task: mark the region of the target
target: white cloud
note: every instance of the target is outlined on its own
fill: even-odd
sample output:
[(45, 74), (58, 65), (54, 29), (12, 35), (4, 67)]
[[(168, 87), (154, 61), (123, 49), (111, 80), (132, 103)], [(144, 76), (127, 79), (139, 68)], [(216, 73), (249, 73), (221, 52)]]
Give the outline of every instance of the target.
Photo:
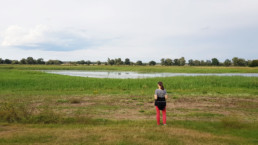
[(16, 25), (12, 25), (14, 26), (9, 26), (4, 32), (2, 36), (3, 40), (1, 44), (4, 47), (15, 47), (23, 49), (38, 49), (42, 50), (63, 51), (68, 51), (80, 49), (85, 49), (90, 48), (92, 44), (93, 46), (94, 41), (94, 40), (89, 37), (86, 32), (80, 31), (75, 29), (71, 30), (61, 29), (53, 29), (45, 25), (36, 25), (35, 27), (28, 29), (30, 28), (26, 28)]
[(35, 44), (48, 41), (46, 36), (44, 36), (44, 33), (49, 29), (45, 26), (41, 25), (39, 25), (32, 29), (27, 30), (17, 25), (12, 25), (14, 26), (9, 26), (6, 30), (3, 35), (4, 36), (3, 40), (1, 44), (3, 46), (19, 46), (23, 45), (30, 46), (35, 46)]
[[(244, 57), (254, 59), (258, 50), (254, 49), (258, 44), (254, 39), (258, 37), (257, 33), (253, 34), (258, 28), (258, 1), (254, 0), (163, 0), (111, 0), (107, 1), (103, 0), (96, 0), (92, 1), (86, 0), (57, 0), (53, 1), (47, 0), (26, 0), (22, 1), (14, 0), (0, 2), (0, 36), (1, 52), (0, 57), (13, 56), (10, 51), (19, 49), (21, 53), (16, 55), (23, 57), (29, 54), (33, 56), (55, 57), (66, 60), (65, 56), (73, 60), (93, 58), (91, 60), (106, 60), (107, 57), (117, 57), (149, 60), (153, 59), (158, 60), (163, 57), (172, 57), (172, 58), (184, 56), (189, 59), (191, 58), (210, 59), (211, 57), (230, 58), (234, 56)], [(8, 53), (5, 49), (10, 49)]]

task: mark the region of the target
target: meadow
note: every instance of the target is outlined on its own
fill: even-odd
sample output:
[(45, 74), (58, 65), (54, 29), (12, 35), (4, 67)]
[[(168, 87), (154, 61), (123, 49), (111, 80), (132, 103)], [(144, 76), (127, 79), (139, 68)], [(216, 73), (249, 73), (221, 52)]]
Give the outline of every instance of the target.
[[(136, 66), (58, 66), (36, 65), (0, 65), (0, 144), (122, 144), (216, 144), (258, 144), (258, 77), (242, 77), (238, 76), (226, 77), (212, 76), (153, 78), (143, 79), (106, 79), (75, 77), (44, 73), (39, 70), (101, 70), (124, 71), (155, 72), (211, 73), (258, 73), (258, 68), (240, 67), (194, 67)], [(158, 81), (163, 81), (169, 95), (167, 111), (167, 126), (156, 126), (155, 113), (153, 94)]]

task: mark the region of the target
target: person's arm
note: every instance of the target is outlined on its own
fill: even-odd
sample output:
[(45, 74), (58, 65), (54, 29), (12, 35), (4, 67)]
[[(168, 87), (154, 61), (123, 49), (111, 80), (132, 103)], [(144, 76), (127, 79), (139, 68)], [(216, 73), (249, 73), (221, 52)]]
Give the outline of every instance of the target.
[(165, 96), (165, 99), (169, 98), (168, 97), (167, 93)]
[(155, 90), (154, 99), (157, 100), (157, 90)]
[(157, 99), (157, 95), (155, 93), (154, 97), (156, 101)]

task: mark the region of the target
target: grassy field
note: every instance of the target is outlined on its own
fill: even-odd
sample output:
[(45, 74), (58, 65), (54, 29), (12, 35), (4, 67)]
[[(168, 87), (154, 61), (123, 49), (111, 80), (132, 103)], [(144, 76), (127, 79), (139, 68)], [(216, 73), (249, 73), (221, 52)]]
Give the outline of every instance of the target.
[[(0, 144), (122, 144), (224, 144), (258, 144), (258, 125), (257, 121), (258, 115), (258, 77), (241, 77), (237, 76), (231, 77), (206, 76), (194, 77), (177, 77), (161, 78), (139, 79), (105, 79), (74, 77), (43, 73), (36, 70), (57, 69), (94, 70), (132, 71), (147, 72), (175, 72), (208, 73), (258, 73), (258, 68), (238, 67), (187, 67), (135, 66), (72, 66), (0, 65)], [(153, 95), (157, 81), (163, 81), (169, 94), (169, 98), (167, 102), (167, 126), (158, 126), (156, 125)]]

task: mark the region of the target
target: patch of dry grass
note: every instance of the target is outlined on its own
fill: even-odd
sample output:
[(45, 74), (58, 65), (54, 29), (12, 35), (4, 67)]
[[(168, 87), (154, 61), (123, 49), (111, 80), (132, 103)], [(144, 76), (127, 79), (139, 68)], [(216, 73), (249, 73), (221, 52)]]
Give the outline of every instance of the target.
[(189, 129), (174, 127), (176, 126), (152, 126), (148, 125), (146, 126), (140, 122), (137, 124), (131, 124), (127, 125), (123, 124), (114, 125), (98, 126), (85, 126), (83, 125), (79, 126), (73, 125), (52, 127), (47, 125), (38, 127), (34, 125), (17, 125), (1, 126), (2, 130), (0, 132), (0, 144), (12, 144), (16, 142), (16, 140), (20, 144), (38, 144), (42, 143), (47, 144), (149, 144), (158, 145), (177, 144), (190, 144), (194, 145), (203, 144), (227, 144), (231, 143), (238, 144), (243, 144), (246, 140), (242, 138), (238, 138), (233, 136), (227, 135), (216, 135), (212, 134)]

